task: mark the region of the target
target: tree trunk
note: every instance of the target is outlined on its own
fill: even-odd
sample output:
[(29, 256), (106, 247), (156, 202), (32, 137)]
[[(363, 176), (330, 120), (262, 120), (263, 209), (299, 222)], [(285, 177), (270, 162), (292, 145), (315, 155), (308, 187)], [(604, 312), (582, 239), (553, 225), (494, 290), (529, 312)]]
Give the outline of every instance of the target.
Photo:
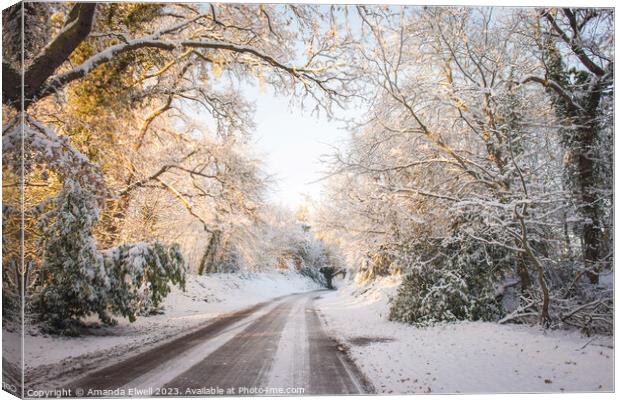
[(101, 229), (98, 229), (98, 241), (102, 249), (109, 248), (116, 246), (125, 220), (126, 219), (130, 204), (130, 195), (122, 195), (118, 200), (110, 202), (106, 211), (102, 213), (101, 224)]
[(527, 256), (532, 263), (536, 270), (538, 283), (542, 296), (542, 300), (540, 316), (540, 323), (545, 328), (549, 327), (551, 321), (549, 313), (549, 303), (550, 305), (549, 289), (546, 282), (545, 275), (545, 271), (544, 267), (534, 252), (529, 242), (528, 234), (524, 216), (527, 211), (525, 206), (520, 214), (515, 208), (515, 215), (521, 227), (521, 245), (524, 251), (524, 256)]
[[(588, 57), (581, 47), (581, 40), (563, 39), (573, 47), (573, 51), (588, 71), (582, 71), (576, 83), (571, 77), (571, 73), (560, 52), (556, 47), (555, 40), (549, 36), (550, 43), (544, 48), (548, 76), (561, 87), (564, 93), (568, 93), (571, 100), (568, 100), (556, 91), (550, 90), (555, 98), (556, 112), (558, 116), (567, 121), (567, 125), (562, 133), (562, 142), (569, 158), (565, 166), (565, 183), (571, 191), (581, 217), (584, 221), (579, 231), (582, 248), (582, 256), (586, 273), (591, 283), (598, 284), (598, 273), (601, 269), (604, 258), (604, 237), (601, 207), (602, 196), (598, 192), (599, 178), (608, 179), (601, 173), (596, 170), (602, 167), (597, 163), (602, 150), (597, 140), (602, 131), (599, 122), (601, 102), (604, 91), (613, 89), (613, 80), (605, 69), (596, 65)], [(544, 15), (552, 23), (553, 29), (562, 36), (567, 34), (554, 22), (554, 17), (549, 14)]]
[(215, 231), (211, 236), (208, 243), (200, 263), (198, 273), (200, 275), (207, 273), (218, 272), (214, 270), (214, 265), (217, 249), (218, 249), (221, 236), (221, 231)]
[[(593, 127), (590, 129), (579, 130), (578, 135), (577, 158), (576, 162), (578, 182), (582, 204), (582, 214), (585, 220), (582, 230), (583, 247), (583, 257), (586, 270), (586, 275), (591, 283), (598, 284), (598, 272), (601, 266), (600, 264), (603, 259), (602, 250), (602, 241), (603, 233), (601, 227), (601, 222), (597, 203), (596, 188), (596, 180), (594, 165), (594, 158), (596, 155), (593, 147), (594, 143), (596, 129)], [(592, 118), (589, 118), (592, 125)]]
[(520, 283), (521, 291), (524, 292), (530, 288), (531, 284), (531, 280), (527, 266), (523, 256), (519, 256), (517, 264), (517, 272), (519, 277)]

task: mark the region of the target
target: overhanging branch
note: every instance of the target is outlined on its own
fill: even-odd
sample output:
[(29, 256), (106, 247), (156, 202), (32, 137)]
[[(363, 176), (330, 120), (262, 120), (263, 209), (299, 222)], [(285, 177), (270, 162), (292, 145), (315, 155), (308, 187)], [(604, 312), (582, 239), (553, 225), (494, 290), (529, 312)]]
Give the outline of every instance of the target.
[(24, 81), (24, 87), (26, 102), (35, 94), (37, 89), (66, 61), (71, 54), (86, 38), (90, 34), (95, 13), (96, 3), (78, 3), (73, 6), (63, 27), (56, 37), (42, 49), (40, 53), (36, 56), (25, 72)]
[(228, 51), (243, 54), (249, 54), (277, 69), (285, 72), (293, 77), (302, 81), (311, 81), (326, 91), (325, 83), (314, 76), (318, 73), (323, 72), (327, 67), (320, 69), (297, 68), (286, 64), (255, 48), (228, 43), (209, 41), (182, 41), (178, 42), (152, 39), (160, 34), (144, 39), (138, 39), (112, 46), (93, 56), (80, 65), (67, 72), (51, 78), (32, 96), (31, 101), (51, 95), (70, 83), (85, 76), (97, 67), (110, 61), (120, 54), (140, 49), (150, 48), (168, 51), (179, 49), (199, 48)]

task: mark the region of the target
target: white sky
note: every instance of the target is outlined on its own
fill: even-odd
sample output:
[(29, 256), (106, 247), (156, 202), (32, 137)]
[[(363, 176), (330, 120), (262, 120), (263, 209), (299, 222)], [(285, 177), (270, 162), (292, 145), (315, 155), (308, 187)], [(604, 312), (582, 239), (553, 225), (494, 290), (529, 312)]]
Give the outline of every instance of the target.
[(277, 96), (269, 89), (261, 93), (257, 88), (251, 87), (246, 90), (247, 100), (254, 102), (256, 106), (255, 122), (256, 128), (252, 134), (254, 146), (264, 163), (264, 167), (267, 173), (274, 176), (275, 181), (268, 193), (268, 200), (295, 210), (304, 202), (306, 194), (314, 199), (320, 198), (322, 183), (310, 183), (322, 177), (326, 167), (320, 163), (320, 156), (334, 152), (332, 146), (340, 147), (349, 135), (343, 128), (343, 123), (335, 120), (329, 121), (323, 112), (320, 116), (312, 115), (310, 110), (302, 110), (296, 106), (289, 106), (289, 97)]

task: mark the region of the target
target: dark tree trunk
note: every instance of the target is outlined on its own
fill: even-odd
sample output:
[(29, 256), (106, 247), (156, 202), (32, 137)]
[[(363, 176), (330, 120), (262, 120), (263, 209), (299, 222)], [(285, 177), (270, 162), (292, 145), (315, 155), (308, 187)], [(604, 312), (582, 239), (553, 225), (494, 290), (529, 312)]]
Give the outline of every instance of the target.
[(198, 274), (201, 275), (207, 273), (218, 272), (215, 269), (216, 254), (220, 243), (221, 235), (221, 231), (216, 231), (212, 233), (200, 263), (199, 268)]
[(581, 210), (584, 221), (582, 230), (583, 256), (587, 276), (590, 282), (594, 284), (598, 283), (598, 272), (604, 259), (603, 250), (603, 238), (602, 223), (597, 202), (599, 200), (596, 194), (597, 178), (595, 171), (594, 161), (596, 154), (594, 147), (594, 141), (596, 134), (596, 129), (588, 129), (579, 131), (578, 135), (576, 168), (577, 170), (575, 176), (578, 180), (579, 196), (583, 205)]
[[(3, 13), (3, 23), (11, 27), (18, 26), (23, 22), (26, 33), (24, 37), (24, 49), (21, 49), (21, 44), (14, 39), (17, 35), (4, 35), (6, 30), (3, 30), (3, 46), (8, 46), (12, 50), (18, 47), (20, 55), (23, 50), (26, 56), (33, 59), (24, 71), (23, 106), (25, 109), (36, 100), (43, 85), (62, 64), (66, 62), (71, 54), (86, 38), (91, 32), (97, 3), (78, 3), (74, 5), (69, 14), (63, 28), (57, 36), (50, 41), (45, 32), (37, 32), (38, 27), (48, 25), (38, 20), (48, 6), (43, 3), (35, 2), (27, 2), (16, 6)], [(19, 73), (14, 64), (5, 56), (3, 60), (3, 104), (18, 108), (22, 106), (22, 92), (21, 81), (14, 79)], [(34, 55), (39, 43), (48, 43), (41, 47), (41, 53)]]
[(525, 261), (523, 256), (519, 256), (517, 267), (517, 272), (519, 277), (520, 283), (521, 291), (524, 292), (530, 288), (531, 284), (531, 280), (526, 261)]
[[(598, 274), (603, 266), (607, 246), (603, 224), (606, 199), (600, 191), (602, 180), (612, 178), (612, 170), (607, 168), (601, 158), (605, 150), (601, 141), (603, 129), (600, 119), (604, 114), (602, 103), (604, 93), (613, 93), (613, 61), (605, 63), (601, 60), (595, 60), (584, 50), (582, 36), (587, 33), (587, 19), (570, 9), (563, 9), (561, 15), (545, 11), (540, 15), (548, 21), (549, 31), (541, 48), (547, 70), (546, 78), (552, 79), (559, 89), (550, 87), (546, 79), (542, 83), (554, 97), (557, 115), (568, 123), (563, 133), (562, 142), (569, 157), (565, 167), (565, 185), (570, 190), (583, 222), (579, 228), (582, 250), (582, 256), (586, 273), (591, 283), (598, 284)], [(567, 56), (558, 50), (557, 39), (567, 44), (581, 65), (575, 66), (566, 61)], [(570, 25), (570, 29), (565, 29), (556, 21), (562, 16)]]

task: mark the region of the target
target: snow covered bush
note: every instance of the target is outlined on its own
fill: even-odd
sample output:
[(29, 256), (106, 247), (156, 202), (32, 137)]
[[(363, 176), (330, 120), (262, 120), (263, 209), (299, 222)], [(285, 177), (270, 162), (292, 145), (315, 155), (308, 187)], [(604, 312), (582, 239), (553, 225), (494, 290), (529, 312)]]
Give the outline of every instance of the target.
[(405, 277), (390, 311), (389, 319), (421, 325), (438, 321), (450, 321), (462, 319), (466, 319), (468, 299), (466, 285), (462, 278), (451, 271), (429, 269), (415, 269)]
[(107, 293), (110, 285), (104, 266), (103, 258), (97, 248), (91, 232), (99, 217), (97, 204), (94, 196), (72, 180), (66, 180), (63, 187), (56, 200), (57, 206), (42, 218), (42, 223), (50, 222), (44, 227), (43, 242), (43, 261), (38, 278), (39, 287), (34, 297), (34, 306), (40, 319), (46, 321), (48, 329), (69, 334), (74, 333), (76, 324), (80, 318), (91, 313), (98, 313), (103, 319), (105, 314)]
[(170, 291), (169, 283), (184, 286), (186, 265), (177, 245), (167, 246), (157, 242), (151, 243), (124, 244), (116, 248), (108, 250), (104, 253), (105, 266), (111, 282), (108, 297), (112, 313), (126, 317), (133, 322), (137, 316), (150, 313), (157, 309), (161, 302)]
[(9, 329), (16, 327), (17, 323), (21, 323), (21, 289), (19, 286), (20, 281), (18, 272), (19, 270), (18, 261), (16, 257), (11, 257), (4, 261), (3, 260), (2, 279), (2, 323)]
[(73, 180), (66, 180), (62, 189), (53, 203), (57, 205), (41, 219), (43, 234), (43, 259), (30, 305), (35, 318), (43, 323), (45, 331), (70, 335), (77, 334), (83, 317), (96, 313), (103, 323), (114, 323), (109, 314), (121, 315), (133, 321), (137, 315), (147, 313), (156, 308), (170, 291), (169, 283), (184, 285), (185, 261), (176, 245), (168, 246), (157, 242), (132, 245), (125, 244), (102, 253), (97, 248), (92, 231), (99, 218), (99, 209), (94, 195)]
[(300, 269), (299, 273), (304, 276), (306, 276), (316, 282), (320, 285), (325, 287), (330, 288), (330, 286), (327, 281), (325, 274), (321, 270), (314, 268), (305, 266)]
[(494, 283), (499, 280), (505, 266), (501, 264), (489, 265), (487, 255), (489, 249), (458, 236), (454, 236), (448, 239), (435, 243), (436, 247), (430, 246), (435, 253), (424, 262), (419, 258), (412, 263), (411, 270), (405, 277), (390, 310), (389, 319), (419, 325), (425, 325), (443, 321), (470, 320), (498, 320), (504, 312), (496, 297)]
[[(21, 259), (22, 249), (21, 242), (23, 222), (18, 208), (21, 202), (21, 197), (16, 190), (7, 188), (3, 190), (2, 225), (2, 315), (3, 326), (9, 329), (16, 328), (21, 328), (21, 314), (23, 283), (25, 274), (21, 274)], [(28, 267), (29, 258), (24, 257), (24, 261)], [(27, 253), (26, 248), (23, 253)], [(3, 175), (6, 179), (7, 174)]]
[(295, 256), (299, 261), (300, 266), (299, 270), (300, 274), (308, 277), (322, 286), (332, 289), (330, 271), (336, 271), (336, 263), (334, 258), (326, 244), (312, 235), (309, 230), (304, 230), (300, 241), (296, 243), (296, 249)]
[(494, 320), (500, 315), (500, 306), (495, 300), (492, 292), (489, 287), (480, 295), (468, 283), (472, 277), (463, 276), (459, 270), (437, 269), (430, 267), (415, 268), (415, 269), (405, 277), (396, 297), (390, 309), (389, 319), (419, 325), (426, 325), (443, 321), (470, 320)]

